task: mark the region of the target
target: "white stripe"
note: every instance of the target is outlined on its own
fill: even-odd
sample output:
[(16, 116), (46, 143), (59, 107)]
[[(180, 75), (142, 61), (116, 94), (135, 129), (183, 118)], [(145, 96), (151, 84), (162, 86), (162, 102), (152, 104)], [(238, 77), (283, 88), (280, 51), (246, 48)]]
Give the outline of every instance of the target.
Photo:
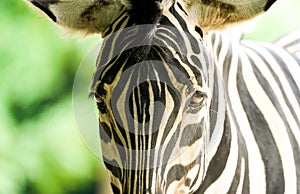
[[(292, 107), (295, 111), (295, 112), (299, 122), (300, 118), (300, 114), (296, 114), (300, 112), (300, 108), (295, 95), (293, 95), (293, 93), (288, 81), (281, 70), (278, 63), (276, 63), (276, 61), (264, 48), (259, 46), (260, 45), (250, 45), (255, 49), (256, 53), (252, 51), (253, 50), (247, 49), (247, 51), (249, 55), (255, 62), (256, 67), (258, 68), (272, 88), (283, 110), (283, 112), (294, 135), (299, 145), (300, 145), (300, 131), (296, 122), (291, 112), (291, 111), (287, 105), (280, 89), (276, 81), (269, 70), (261, 59), (257, 56), (256, 52), (257, 53), (261, 53), (264, 57), (266, 57), (272, 66), (272, 68), (280, 79), (279, 80), (282, 85), (284, 92), (285, 92), (289, 102), (291, 103)], [(287, 56), (281, 55), (279, 55), (283, 58)], [(277, 52), (277, 50), (274, 51)], [(299, 71), (300, 73), (300, 68)]]
[[(260, 151), (256, 142), (246, 114), (241, 103), (241, 99), (238, 94), (236, 78), (237, 73), (238, 61), (232, 61), (230, 71), (228, 85), (228, 92), (233, 111), (237, 121), (243, 137), (245, 141), (248, 153), (249, 169), (250, 182), (249, 185), (250, 193), (265, 193), (266, 184), (265, 179), (265, 168), (262, 160)], [(244, 60), (248, 58), (244, 55), (244, 53), (239, 51), (240, 47), (233, 45), (232, 53), (236, 55), (240, 55), (243, 60), (243, 67), (247, 65), (249, 66), (249, 61)], [(234, 59), (237, 60), (237, 58)]]
[[(290, 193), (296, 193), (296, 171), (294, 163), (294, 158), (292, 150), (293, 150), (290, 144), (290, 140), (288, 135), (284, 124), (280, 116), (265, 92), (256, 78), (254, 74), (250, 64), (246, 63), (243, 63), (243, 74), (244, 78), (247, 88), (255, 103), (263, 115), (271, 130), (273, 136), (278, 147), (279, 152), (282, 159), (282, 163), (284, 171), (285, 185), (285, 193), (289, 194)], [(253, 169), (249, 172), (254, 171)], [(253, 180), (252, 178), (250, 182)]]
[(241, 169), (240, 169), (241, 171), (239, 183), (239, 185), (237, 189), (236, 194), (242, 194), (243, 182), (244, 182), (245, 170), (245, 162), (244, 158), (241, 158), (241, 162), (240, 165)]

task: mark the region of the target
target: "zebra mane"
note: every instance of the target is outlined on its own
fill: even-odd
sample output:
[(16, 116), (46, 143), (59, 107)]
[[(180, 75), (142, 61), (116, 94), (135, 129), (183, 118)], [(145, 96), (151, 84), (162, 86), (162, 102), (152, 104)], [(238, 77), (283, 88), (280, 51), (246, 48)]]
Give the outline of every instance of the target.
[(162, 14), (161, 11), (161, 10), (157, 2), (152, 0), (129, 0), (131, 5), (130, 8), (130, 15), (133, 17), (136, 24), (153, 24), (157, 22)]

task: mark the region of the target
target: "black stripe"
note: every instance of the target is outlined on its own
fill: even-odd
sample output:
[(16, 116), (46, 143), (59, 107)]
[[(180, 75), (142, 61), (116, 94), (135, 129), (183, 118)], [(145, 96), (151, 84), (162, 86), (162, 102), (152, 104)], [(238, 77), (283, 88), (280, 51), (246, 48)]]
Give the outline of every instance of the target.
[[(169, 8), (171, 9), (169, 9), (171, 13), (172, 13), (179, 23), (184, 32), (186, 32), (186, 34), (189, 40), (189, 42), (193, 51), (195, 54), (199, 54), (200, 52), (200, 48), (198, 44), (198, 42), (201, 40), (196, 40), (194, 36), (193, 36), (189, 33), (189, 29), (188, 29), (186, 21), (179, 15), (175, 8), (174, 4)], [(185, 45), (187, 44), (185, 43), (184, 43)]]
[[(241, 132), (242, 129), (240, 128), (239, 123), (237, 119), (236, 115), (232, 114), (232, 118), (233, 122), (229, 124), (233, 125), (230, 127), (235, 127), (237, 131), (238, 141), (238, 153), (239, 153), (238, 157), (240, 158), (244, 158), (245, 164), (245, 173), (242, 191), (243, 194), (248, 194), (250, 193), (249, 184), (250, 181), (248, 180), (250, 179), (249, 174), (249, 167), (248, 152), (245, 140)], [(234, 113), (232, 105), (232, 103), (236, 103), (234, 102), (228, 101), (229, 106), (226, 107), (229, 107), (229, 111), (232, 113)], [(226, 111), (226, 117), (228, 113)], [(234, 175), (237, 176), (237, 174)], [(231, 183), (234, 184), (234, 183), (235, 182)], [(227, 193), (230, 194), (230, 192)], [(229, 75), (229, 70), (228, 73)], [(246, 136), (245, 138), (247, 138)]]
[[(284, 113), (283, 108), (281, 107), (278, 99), (277, 96), (273, 90), (271, 85), (268, 82), (257, 68), (255, 65), (255, 63), (250, 57), (249, 60), (253, 69), (254, 69), (254, 73), (256, 77), (260, 83), (266, 93), (282, 119), (287, 129), (290, 130), (291, 128), (285, 114)], [(300, 128), (299, 122), (297, 118), (297, 116), (292, 106), (288, 100), (286, 93), (283, 91), (283, 87), (281, 83), (276, 75), (270, 67), (268, 63), (264, 63), (267, 64), (268, 64), (268, 68), (272, 71), (272, 73), (280, 89), (284, 99), (295, 120), (298, 125), (298, 128)]]
[(244, 158), (245, 166), (244, 179), (242, 191), (243, 194), (247, 194), (250, 193), (250, 189), (249, 187), (250, 183), (249, 166), (248, 151), (246, 145), (245, 140), (240, 131), (239, 129), (238, 131), (238, 135), (239, 153), (239, 157), (240, 157)]
[(181, 95), (177, 92), (179, 91), (175, 91), (174, 88), (171, 88), (167, 86), (167, 92), (172, 96), (173, 102), (175, 105), (168, 119), (165, 129), (159, 129), (164, 131), (161, 141), (164, 142), (171, 129), (172, 129), (174, 124), (180, 108), (180, 106), (175, 106), (181, 104)]
[[(223, 69), (223, 81), (224, 81), (226, 86), (228, 86), (229, 77), (229, 73), (232, 62), (233, 64), (232, 58), (233, 60), (233, 49), (232, 44), (226, 44), (227, 53), (226, 55), (223, 64), (224, 62)], [(221, 48), (219, 47), (225, 47), (224, 43), (223, 42), (225, 41), (220, 41), (222, 42), (218, 45), (218, 49), (217, 53), (219, 53)]]
[[(289, 100), (282, 84), (279, 78), (275, 72), (274, 71), (272, 67), (275, 64), (270, 64), (266, 58), (261, 54), (255, 51), (253, 48), (247, 47), (249, 49), (253, 50), (259, 56), (271, 73), (273, 78), (274, 78), (280, 89), (281, 93), (283, 96), (284, 100), (292, 114), (292, 115), (298, 126), (300, 129), (300, 124), (296, 113)], [(278, 107), (279, 105), (278, 99), (277, 98), (267, 81), (263, 77), (259, 72), (259, 71), (255, 65), (255, 63), (248, 55), (249, 61), (250, 61), (252, 66), (255, 70), (254, 73), (256, 73), (256, 77), (263, 79), (263, 80), (260, 81), (265, 91), (272, 90), (268, 92), (267, 93), (270, 99), (272, 98), (272, 101), (273, 105), (281, 109), (279, 111), (281, 118), (285, 118), (284, 120), (287, 122), (285, 117), (283, 117), (284, 115), (282, 109), (283, 108)], [(283, 66), (285, 64), (278, 64), (279, 66)], [(300, 96), (294, 96), (297, 98), (295, 99), (300, 98)]]
[[(154, 112), (153, 119), (154, 123), (153, 124), (158, 127), (153, 129), (156, 132), (152, 132), (151, 141), (151, 150), (152, 148), (153, 150), (157, 143), (157, 138), (159, 130), (158, 126), (159, 126), (161, 119), (162, 119), (165, 112), (165, 109), (161, 108), (166, 106), (165, 85), (164, 83), (152, 82), (153, 94), (155, 94), (154, 97), (154, 101), (160, 102), (163, 105), (161, 106), (155, 106), (154, 108)], [(152, 153), (150, 163), (153, 163), (154, 155)], [(160, 85), (160, 89), (159, 90), (158, 85)]]
[(286, 48), (294, 46), (300, 44), (300, 39), (295, 39), (297, 40), (294, 40), (284, 44), (283, 47)]
[(231, 137), (232, 139), (230, 124), (228, 119), (226, 116), (224, 123), (224, 129), (221, 141), (214, 156), (210, 162), (207, 170), (206, 175), (197, 191), (194, 192), (198, 194), (200, 194), (204, 193), (209, 187), (212, 183), (216, 181), (220, 176), (225, 168), (228, 157), (230, 152), (231, 144)]
[[(125, 9), (112, 23), (108, 28), (103, 34), (102, 37), (105, 37), (110, 34), (114, 32), (119, 30), (122, 24), (124, 24), (124, 23), (128, 17), (127, 15), (126, 17), (127, 10)], [(123, 5), (120, 10), (124, 9)], [(118, 24), (115, 24), (116, 23)]]
[(110, 186), (111, 185), (113, 193), (116, 194), (121, 194), (121, 193), (120, 189), (113, 184), (111, 182)]
[(174, 32), (171, 32), (163, 28), (158, 30), (157, 31), (156, 36), (154, 40), (152, 41), (156, 42), (157, 41), (160, 45), (163, 43), (166, 49), (167, 48), (173, 48), (174, 50), (183, 54), (186, 55), (187, 51), (186, 44), (185, 46), (184, 41), (181, 35), (179, 36), (175, 36), (180, 33), (179, 32), (175, 32), (173, 35)]
[[(281, 107), (277, 98), (274, 92), (271, 87), (268, 83), (267, 81), (262, 75), (254, 64), (254, 63), (250, 57), (249, 59), (250, 61), (256, 77), (260, 83), (266, 93), (280, 116), (285, 125), (290, 141), (293, 153), (294, 159), (295, 157), (296, 170), (296, 174), (298, 174), (299, 179), (300, 173), (300, 165), (296, 165), (300, 163), (299, 147), (300, 145), (298, 144), (292, 131), (288, 121), (285, 114), (284, 113), (282, 107)], [(278, 79), (275, 81), (277, 81), (284, 96), (286, 102), (290, 110), (293, 114), (294, 118), (297, 123), (299, 128), (300, 128), (299, 123), (295, 114), (294, 110), (287, 99), (287, 97), (283, 91), (282, 87)], [(300, 183), (300, 178), (299, 180), (298, 178), (297, 183)], [(299, 185), (300, 185), (300, 184), (296, 184)]]
[[(242, 185), (242, 192), (243, 194), (247, 194), (250, 192), (249, 187), (249, 170), (248, 157), (248, 153), (245, 140), (240, 131), (238, 129), (237, 133), (238, 137), (238, 154), (239, 152), (237, 164), (235, 171), (235, 174), (230, 187), (227, 193), (230, 194), (236, 193), (238, 188), (241, 183)], [(244, 175), (242, 184), (240, 181), (241, 177), (241, 169), (242, 159), (244, 159)]]
[[(163, 156), (162, 154), (162, 150), (160, 148), (159, 153), (160, 153), (159, 155), (163, 157), (163, 164), (166, 165), (168, 164), (168, 161), (171, 161), (175, 159), (170, 157), (177, 143), (180, 136), (180, 128), (181, 122), (177, 127), (175, 132), (173, 133), (171, 138), (168, 142), (164, 141), (162, 141), (165, 145), (163, 146), (166, 146)], [(162, 168), (161, 177), (163, 177), (166, 169), (164, 168)]]
[(240, 183), (241, 185), (240, 181), (241, 175), (241, 158), (240, 156), (238, 157), (237, 166), (235, 168), (235, 172), (234, 177), (232, 181), (231, 185), (228, 191), (227, 190), (227, 194), (232, 194), (237, 193), (237, 190)]
[(268, 0), (264, 8), (264, 11), (267, 11), (273, 4), (274, 2), (275, 4), (276, 0)]
[[(198, 67), (199, 69), (203, 69), (203, 66), (207, 66), (208, 65), (208, 61), (206, 59), (204, 63), (206, 64), (203, 64), (203, 60), (202, 62), (199, 58), (199, 56), (195, 55), (191, 55), (190, 57), (194, 65)], [(207, 80), (207, 77), (204, 79)], [(200, 71), (198, 70), (196, 69), (196, 71)]]
[[(173, 26), (169, 26), (169, 23), (166, 24), (162, 23), (158, 26), (156, 32), (155, 32), (154, 44), (157, 43), (157, 45), (158, 45), (165, 48), (171, 48), (180, 53), (183, 55), (187, 55), (188, 50), (187, 47), (186, 43), (184, 39), (184, 35), (181, 31), (171, 24)], [(164, 18), (169, 22), (171, 22), (167, 19), (169, 18)]]
[(188, 14), (183, 8), (179, 2), (176, 3), (177, 5), (180, 9), (180, 10), (184, 12), (186, 16), (187, 15), (188, 17)]
[(178, 13), (175, 9), (174, 4), (169, 8), (170, 12), (171, 13), (172, 13), (179, 23), (183, 30), (187, 32), (188, 30), (188, 28), (186, 22)]
[(161, 15), (161, 11), (156, 1), (148, 0), (129, 0), (129, 4), (131, 5), (130, 13), (136, 24), (149, 24), (156, 23), (159, 19)]
[(163, 14), (162, 16), (159, 21), (159, 22), (161, 25), (165, 25), (171, 27), (175, 29), (177, 29), (175, 25), (169, 20), (170, 19), (165, 16)]
[(109, 160), (104, 157), (106, 156), (103, 156), (104, 163), (107, 169), (116, 177), (120, 179), (121, 182), (120, 176), (121, 177), (122, 175), (122, 170), (119, 166), (117, 161), (113, 160)]
[[(213, 86), (211, 103), (209, 109), (209, 114), (210, 132), (211, 137), (214, 133), (215, 127), (219, 113), (219, 94), (220, 96), (219, 92), (220, 88), (218, 88), (223, 86), (219, 86), (218, 79), (222, 79), (218, 76), (218, 68), (217, 70), (215, 66), (214, 69), (213, 75), (209, 75), (209, 76), (213, 76), (212, 82), (214, 83), (209, 83), (209, 86)], [(224, 100), (226, 99), (221, 99)], [(224, 88), (223, 89), (224, 91)]]
[(167, 189), (169, 185), (173, 182), (177, 180), (178, 181), (182, 179), (188, 172), (185, 166), (184, 166), (180, 164), (177, 164), (173, 166), (169, 169), (167, 176)]
[(294, 162), (296, 169), (296, 174), (297, 184), (296, 182), (297, 188), (297, 194), (300, 194), (300, 153), (299, 155), (300, 151), (300, 146), (295, 138), (295, 137), (289, 130), (289, 136), (292, 146), (294, 158)]
[(273, 56), (279, 65), (281, 69), (289, 83), (294, 94), (295, 95), (299, 105), (300, 105), (300, 89), (297, 85), (296, 83), (284, 62), (281, 56), (280, 57), (277, 53), (270, 49), (266, 48)]
[[(156, 46), (153, 46), (153, 51), (154, 49), (153, 55), (157, 56), (156, 57), (156, 60), (163, 61), (164, 61), (176, 77), (176, 82), (178, 82), (184, 84), (189, 84), (187, 83), (189, 80), (190, 76), (189, 74), (180, 62), (175, 58), (174, 58), (172, 53), (168, 48), (164, 48)], [(174, 82), (167, 76), (169, 71), (170, 70), (165, 70), (168, 73), (164, 74), (159, 75), (162, 76), (164, 76), (164, 79), (167, 79), (167, 83), (170, 84)], [(187, 61), (186, 56), (182, 55), (181, 53), (177, 53), (181, 59), (185, 64)], [(187, 64), (188, 66), (192, 68), (192, 67), (188, 62)], [(171, 85), (172, 88), (178, 88), (172, 85)]]
[(99, 131), (101, 140), (105, 142), (106, 143), (110, 142), (112, 139), (112, 134), (111, 129), (107, 124), (103, 122), (99, 122)]
[[(205, 128), (204, 127), (204, 119), (202, 119), (200, 123), (191, 124), (184, 127), (183, 131), (182, 129), (182, 134), (180, 138), (180, 142), (179, 146), (181, 147), (190, 146), (202, 137), (203, 132)], [(179, 128), (178, 131), (181, 131)]]
[(203, 37), (203, 32), (201, 28), (197, 26), (195, 26), (195, 31), (199, 34), (202, 39)]
[[(201, 168), (202, 169), (205, 169), (206, 168), (205, 163), (204, 161), (203, 167), (201, 166), (199, 166), (195, 177), (193, 181), (192, 179), (192, 183), (190, 183), (190, 188), (194, 187), (195, 185), (199, 180), (199, 179), (203, 178), (203, 174), (200, 173)], [(203, 156), (205, 162), (205, 153), (201, 155), (200, 153), (199, 156), (197, 159), (198, 160), (194, 162), (197, 164), (201, 164), (201, 159)], [(197, 193), (195, 192), (194, 192), (195, 194)]]
[(260, 150), (262, 159), (265, 165), (266, 181), (267, 185), (266, 186), (267, 193), (275, 193), (277, 194), (284, 193), (284, 189), (285, 185), (284, 180), (283, 168), (280, 155), (277, 146), (267, 122), (259, 109), (256, 105), (247, 89), (244, 79), (242, 75), (242, 66), (240, 63), (238, 67), (237, 83), (237, 87), (242, 104), (247, 116), (250, 125), (256, 141)]
[(40, 9), (46, 14), (47, 14), (49, 18), (51, 18), (55, 23), (57, 20), (57, 19), (55, 15), (54, 16), (53, 12), (50, 11), (49, 6), (51, 4), (57, 3), (59, 1), (57, 0), (42, 1), (38, 1), (35, 0), (31, 1), (31, 3)]
[[(287, 120), (282, 107), (281, 106), (277, 97), (277, 96), (271, 86), (266, 79), (261, 73), (257, 67), (255, 66), (255, 62), (250, 58), (248, 58), (252, 68), (255, 76), (262, 87), (263, 89), (275, 108), (276, 108), (277, 112), (280, 116), (285, 124), (287, 129), (291, 128), (290, 127)], [(286, 104), (287, 102), (291, 111), (292, 109), (292, 108), (290, 104), (286, 98)], [(281, 89), (281, 91), (285, 98), (286, 96)], [(278, 79), (277, 81), (279, 81)]]
[[(134, 89), (134, 106), (137, 110), (137, 121), (140, 123), (144, 124), (148, 123), (150, 119), (149, 110), (149, 106), (150, 100), (149, 96), (150, 96), (149, 90), (149, 86), (148, 82), (142, 82), (144, 83), (139, 83), (139, 85), (135, 88)], [(133, 115), (133, 111), (132, 109), (133, 107), (130, 107), (131, 114)], [(141, 128), (138, 130), (142, 130)], [(136, 121), (136, 118), (135, 119)]]

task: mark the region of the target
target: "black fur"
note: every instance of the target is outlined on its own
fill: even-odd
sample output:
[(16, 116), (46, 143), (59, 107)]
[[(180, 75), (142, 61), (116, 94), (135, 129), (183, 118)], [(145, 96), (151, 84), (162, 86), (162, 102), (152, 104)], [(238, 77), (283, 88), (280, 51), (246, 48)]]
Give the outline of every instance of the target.
[(267, 2), (265, 6), (264, 11), (267, 11), (273, 4), (274, 2), (275, 4), (276, 0), (271, 0), (267, 1)]
[(138, 24), (153, 24), (157, 23), (160, 18), (162, 14), (161, 11), (158, 6), (158, 2), (157, 1), (149, 0), (130, 0), (131, 6), (132, 4), (132, 9), (130, 13), (137, 25)]
[(55, 22), (57, 21), (56, 17), (49, 9), (49, 5), (52, 4), (56, 3), (59, 1), (57, 0), (50, 0), (46, 1), (32, 0), (31, 3), (40, 9), (46, 14)]

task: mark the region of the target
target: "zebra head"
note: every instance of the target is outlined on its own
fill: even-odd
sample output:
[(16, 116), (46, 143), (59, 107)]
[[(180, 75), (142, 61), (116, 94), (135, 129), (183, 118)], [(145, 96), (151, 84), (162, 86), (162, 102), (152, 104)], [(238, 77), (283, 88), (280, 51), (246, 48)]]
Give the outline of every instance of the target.
[[(105, 38), (97, 61), (97, 70), (94, 75), (92, 86), (92, 93), (96, 99), (99, 112), (100, 132), (102, 151), (104, 162), (109, 172), (113, 193), (191, 193), (200, 187), (206, 172), (205, 165), (206, 158), (210, 157), (209, 150), (213, 148), (214, 139), (217, 140), (220, 126), (224, 124), (225, 116), (225, 96), (222, 83), (210, 53), (206, 47), (202, 37), (207, 33), (201, 29), (220, 27), (226, 23), (249, 18), (261, 12), (274, 1), (252, 1), (254, 12), (248, 13), (241, 12), (242, 5), (239, 0), (235, 3), (223, 1), (202, 1), (197, 3), (193, 1), (163, 1), (157, 2), (149, 0), (141, 1), (88, 1), (30, 0), (33, 4), (41, 9), (54, 21), (66, 27), (100, 33)], [(206, 17), (211, 16), (215, 18), (198, 18), (199, 15)], [(228, 15), (222, 15), (224, 9)], [(212, 19), (212, 23), (206, 22)]]
[[(102, 47), (97, 63), (97, 68), (92, 86), (92, 90), (96, 100), (99, 111), (100, 131), (103, 158), (111, 177), (112, 188), (115, 193), (190, 193), (197, 190), (203, 182), (206, 171), (205, 166), (206, 158), (210, 157), (209, 151), (217, 140), (225, 122), (225, 96), (222, 81), (215, 66), (213, 59), (202, 38), (204, 33), (186, 9), (178, 0), (174, 2), (163, 2), (159, 4), (148, 2), (151, 9), (142, 13), (132, 11), (135, 7), (129, 11), (125, 9), (122, 13), (103, 34), (105, 38)], [(138, 17), (140, 14), (146, 17)]]
[[(100, 131), (103, 159), (110, 172), (114, 192), (129, 193), (175, 193), (175, 191), (190, 189), (198, 183), (191, 182), (203, 173), (200, 164), (204, 159), (201, 154), (208, 144), (209, 134), (209, 119), (211, 99), (211, 92), (209, 88), (209, 82), (213, 82), (209, 76), (208, 64), (212, 63), (208, 53), (200, 39), (200, 35), (196, 38), (185, 32), (166, 25), (141, 25), (127, 28), (108, 36), (103, 44), (102, 51), (98, 61), (98, 68), (94, 76), (93, 90), (99, 111)], [(176, 41), (172, 38), (176, 37)]]

